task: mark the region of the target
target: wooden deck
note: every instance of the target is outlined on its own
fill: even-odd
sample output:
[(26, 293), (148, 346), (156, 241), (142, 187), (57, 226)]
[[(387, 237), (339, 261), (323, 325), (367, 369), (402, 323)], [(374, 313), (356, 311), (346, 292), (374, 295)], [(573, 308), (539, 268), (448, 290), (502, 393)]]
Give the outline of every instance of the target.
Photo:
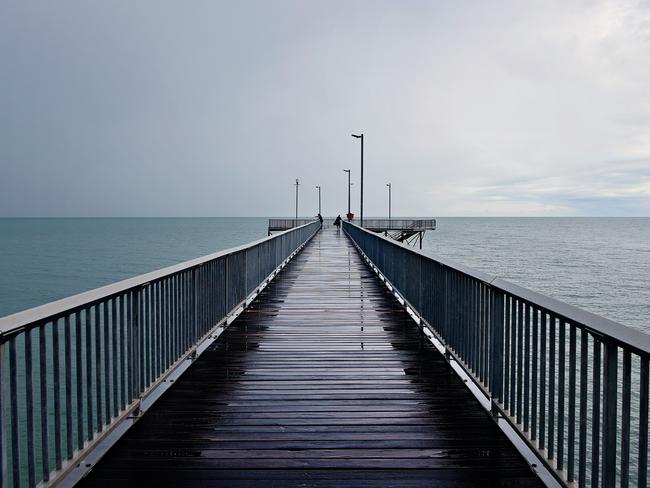
[(344, 235), (330, 228), (323, 230), (190, 369), (107, 454), (82, 482), (83, 486), (315, 486), (394, 486), (540, 486), (536, 476), (462, 383), (363, 262)]

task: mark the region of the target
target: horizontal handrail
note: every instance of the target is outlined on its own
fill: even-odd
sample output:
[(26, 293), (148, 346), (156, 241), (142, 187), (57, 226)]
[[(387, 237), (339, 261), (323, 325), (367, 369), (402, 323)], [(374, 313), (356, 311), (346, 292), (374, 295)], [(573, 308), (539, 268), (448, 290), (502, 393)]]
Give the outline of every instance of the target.
[(505, 419), (563, 484), (577, 482), (578, 486), (629, 486), (648, 487), (648, 427), (650, 336), (639, 331), (495, 277), (445, 259), (431, 256), (346, 222), (343, 229), (370, 263), (395, 290), (445, 348), (446, 355), (456, 361), (491, 401), (493, 412)]
[(0, 487), (48, 485), (56, 484), (82, 465), (94, 450), (135, 418), (169, 386), (167, 379), (181, 372), (189, 360), (193, 360), (276, 273), (321, 228), (318, 220), (257, 241), (138, 276), (2, 318), (0, 325)]

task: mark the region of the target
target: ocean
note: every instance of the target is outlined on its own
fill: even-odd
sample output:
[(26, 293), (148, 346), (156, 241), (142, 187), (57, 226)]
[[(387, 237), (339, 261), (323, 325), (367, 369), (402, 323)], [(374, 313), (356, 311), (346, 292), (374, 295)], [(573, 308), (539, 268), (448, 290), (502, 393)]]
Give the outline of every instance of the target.
[[(438, 218), (436, 230), (426, 234), (423, 247), (426, 253), (443, 257), (500, 277), (622, 323), (650, 333), (650, 218)], [(189, 259), (245, 243), (266, 236), (267, 218), (0, 218), (0, 317), (9, 314)]]

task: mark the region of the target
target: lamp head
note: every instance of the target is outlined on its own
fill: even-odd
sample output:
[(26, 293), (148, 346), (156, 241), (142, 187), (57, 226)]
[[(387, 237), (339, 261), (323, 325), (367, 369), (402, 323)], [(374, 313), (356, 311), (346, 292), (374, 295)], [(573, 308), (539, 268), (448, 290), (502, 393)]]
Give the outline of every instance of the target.
[(352, 134), (352, 137), (358, 138), (362, 138), (363, 136), (363, 134), (358, 135), (354, 134)]

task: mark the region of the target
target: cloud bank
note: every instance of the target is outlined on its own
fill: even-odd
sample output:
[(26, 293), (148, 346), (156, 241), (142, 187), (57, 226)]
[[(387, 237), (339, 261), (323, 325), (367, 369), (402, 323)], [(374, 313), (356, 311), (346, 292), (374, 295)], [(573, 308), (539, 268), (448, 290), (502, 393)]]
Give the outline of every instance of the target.
[(316, 185), (322, 185), (324, 214), (343, 213), (347, 204), (345, 168), (353, 168), (353, 207), (358, 208), (359, 147), (350, 132), (366, 133), (365, 211), (369, 216), (386, 214), (386, 181), (393, 184), (393, 215), (650, 215), (650, 3), (633, 1), (499, 1), (495, 2), (289, 1), (247, 1), (239, 2), (3, 2), (0, 13), (0, 216), (289, 215), (293, 212), (293, 180), (301, 178), (301, 215), (314, 215), (317, 205)]

